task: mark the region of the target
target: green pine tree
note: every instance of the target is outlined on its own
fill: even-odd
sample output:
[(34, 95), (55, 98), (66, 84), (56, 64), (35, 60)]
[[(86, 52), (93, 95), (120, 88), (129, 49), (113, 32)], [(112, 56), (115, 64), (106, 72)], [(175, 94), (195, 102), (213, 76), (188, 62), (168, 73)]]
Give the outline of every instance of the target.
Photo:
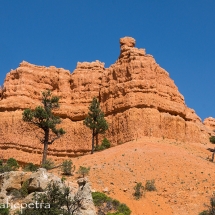
[(58, 129), (57, 130), (56, 125), (61, 123), (61, 119), (57, 116), (53, 115), (52, 110), (58, 108), (59, 108), (59, 97), (55, 96), (52, 96), (52, 94), (50, 90), (42, 92), (42, 102), (43, 106), (39, 106), (35, 108), (35, 110), (26, 109), (23, 113), (23, 121), (27, 122), (27, 123), (35, 125), (43, 131), (43, 139), (40, 139), (40, 142), (44, 145), (42, 161), (42, 165), (44, 165), (46, 161), (47, 157), (48, 145), (53, 143), (56, 139), (60, 138), (65, 132), (62, 128)]
[(102, 112), (100, 108), (100, 104), (98, 100), (94, 97), (89, 107), (89, 110), (88, 115), (85, 119), (84, 121), (84, 125), (85, 125), (91, 129), (92, 131), (92, 147), (91, 154), (95, 153), (94, 152), (94, 142), (95, 136), (96, 138), (98, 134), (106, 133), (105, 132), (108, 128), (108, 124), (104, 117), (104, 113)]

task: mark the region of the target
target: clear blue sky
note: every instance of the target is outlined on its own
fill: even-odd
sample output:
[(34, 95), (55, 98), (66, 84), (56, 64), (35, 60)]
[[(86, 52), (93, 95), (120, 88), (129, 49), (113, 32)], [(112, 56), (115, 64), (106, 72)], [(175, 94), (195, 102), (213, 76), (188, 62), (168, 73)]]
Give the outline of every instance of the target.
[(109, 67), (119, 57), (119, 38), (126, 36), (133, 36), (136, 40), (136, 46), (140, 48), (146, 48), (146, 52), (153, 55), (159, 65), (168, 71), (178, 87), (180, 92), (184, 95), (186, 104), (197, 111), (195, 112), (203, 119), (209, 116), (215, 117), (215, 90), (214, 86), (215, 72), (215, 0), (132, 0), (84, 0), (80, 1), (64, 0), (38, 0), (34, 1), (24, 0), (0, 0), (0, 84), (2, 84), (7, 73), (12, 69), (17, 68), (20, 62), (24, 60), (34, 64), (48, 66), (52, 65), (68, 69), (72, 72), (75, 68), (78, 61), (93, 61), (97, 59), (105, 63), (105, 67)]

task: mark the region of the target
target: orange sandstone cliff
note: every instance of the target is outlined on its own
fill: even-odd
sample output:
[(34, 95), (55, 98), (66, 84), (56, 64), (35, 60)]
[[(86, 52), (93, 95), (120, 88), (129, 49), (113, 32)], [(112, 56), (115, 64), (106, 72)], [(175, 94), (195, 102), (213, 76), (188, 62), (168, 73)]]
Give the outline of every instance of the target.
[(98, 97), (109, 124), (109, 129), (106, 134), (107, 138), (115, 145), (138, 139), (144, 136), (161, 137), (174, 139), (186, 142), (208, 142), (208, 137), (213, 133), (212, 129), (215, 124), (213, 120), (203, 124), (193, 109), (187, 107), (183, 97), (167, 72), (157, 64), (153, 56), (146, 54), (145, 50), (136, 48), (134, 39), (130, 37), (120, 38), (120, 55), (116, 62), (108, 68), (104, 68), (104, 64), (98, 61), (78, 63), (76, 68), (73, 72), (52, 66), (48, 67), (34, 65), (23, 61), (18, 68), (8, 73), (5, 79), (4, 86), (0, 91), (0, 153), (4, 159), (14, 155), (19, 160), (25, 162), (33, 162), (38, 163), (41, 156), (42, 146), (35, 136), (40, 135), (39, 130), (30, 126), (22, 121), (22, 113), (25, 108), (34, 108), (40, 104), (41, 91), (49, 89), (56, 95), (60, 96), (61, 107), (55, 113), (63, 118), (62, 127), (66, 130), (66, 134), (51, 145), (49, 149), (49, 156), (54, 156), (55, 158), (72, 157), (88, 153), (90, 149), (91, 134), (90, 130), (83, 125), (83, 121), (88, 111), (88, 107), (93, 97)]

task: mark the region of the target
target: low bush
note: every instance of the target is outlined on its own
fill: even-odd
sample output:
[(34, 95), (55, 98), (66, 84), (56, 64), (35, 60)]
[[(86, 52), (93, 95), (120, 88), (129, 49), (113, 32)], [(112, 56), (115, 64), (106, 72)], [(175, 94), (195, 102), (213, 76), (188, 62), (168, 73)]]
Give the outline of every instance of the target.
[(37, 166), (32, 163), (29, 163), (24, 166), (24, 171), (34, 172), (37, 171), (38, 167), (39, 166)]
[(22, 198), (22, 196), (20, 190), (14, 189), (10, 191), (10, 195), (11, 195), (13, 199), (18, 199)]
[(134, 191), (133, 196), (136, 198), (134, 199), (138, 199), (136, 200), (140, 199), (143, 195), (144, 188), (141, 182), (139, 183), (137, 183), (134, 188)]
[(78, 171), (78, 175), (79, 174), (83, 177), (85, 177), (85, 175), (88, 175), (90, 170), (90, 167), (87, 168), (87, 167), (80, 166)]
[(114, 199), (112, 202), (113, 207), (115, 210), (119, 207), (120, 203), (118, 200)]
[(12, 171), (14, 171), (18, 169), (19, 168), (18, 161), (17, 163), (16, 159), (12, 158), (9, 158), (7, 161), (6, 165), (11, 168)]
[(55, 165), (54, 164), (53, 160), (49, 159), (48, 158), (42, 166), (42, 168), (44, 168), (48, 170), (52, 169)]
[(211, 136), (209, 139), (211, 143), (215, 144), (215, 136)]
[(24, 181), (21, 187), (20, 192), (22, 197), (26, 197), (28, 194), (29, 181), (27, 180), (25, 181)]
[(110, 141), (106, 138), (105, 137), (102, 141), (101, 145), (96, 147), (96, 151), (101, 151), (111, 147)]
[(116, 215), (129, 215), (131, 214), (131, 210), (127, 207), (127, 205), (121, 203), (117, 200), (113, 199), (109, 197), (103, 193), (98, 192), (94, 192), (93, 194), (92, 192), (93, 201), (98, 210), (99, 214)]
[(9, 158), (5, 164), (4, 163), (1, 159), (0, 164), (0, 173), (8, 172), (12, 171), (16, 171), (19, 167), (18, 163), (14, 158), (10, 158), (10, 160)]
[(73, 166), (73, 162), (70, 160), (65, 160), (62, 164), (62, 165), (61, 169), (64, 175), (72, 175), (72, 171), (73, 173), (75, 169), (75, 166)]
[(202, 211), (202, 212), (198, 214), (201, 215), (212, 215), (214, 214), (209, 214), (209, 212), (205, 210), (206, 211)]
[(3, 215), (9, 215), (10, 213), (10, 209), (6, 207), (8, 206), (5, 204), (6, 205), (1, 205), (0, 203), (1, 208), (0, 206), (0, 214)]
[(131, 211), (126, 204), (120, 204), (118, 208), (117, 207), (118, 212), (123, 214), (126, 215), (130, 215), (131, 213)]
[(201, 215), (215, 215), (215, 196), (212, 196), (210, 199), (210, 206), (208, 206), (208, 210), (205, 210), (198, 214)]
[(155, 180), (147, 180), (145, 184), (145, 190), (148, 191), (156, 191), (157, 190), (155, 186)]
[(107, 215), (125, 215), (122, 213), (116, 212), (114, 213), (107, 213)]
[(94, 206), (100, 206), (104, 203), (110, 200), (111, 198), (106, 195), (103, 193), (97, 192), (93, 192), (92, 195), (94, 204), (96, 205)]
[(0, 167), (0, 173), (9, 172), (13, 170), (9, 167), (10, 166), (5, 165), (1, 166)]

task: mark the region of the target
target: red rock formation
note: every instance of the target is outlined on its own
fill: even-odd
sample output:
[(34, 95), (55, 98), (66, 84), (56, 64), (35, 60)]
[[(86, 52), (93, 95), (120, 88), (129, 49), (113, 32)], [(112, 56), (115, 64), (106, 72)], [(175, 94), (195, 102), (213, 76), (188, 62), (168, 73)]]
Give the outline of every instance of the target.
[(55, 112), (63, 118), (62, 126), (67, 132), (65, 136), (55, 142), (49, 149), (49, 154), (56, 157), (75, 156), (86, 153), (90, 150), (90, 145), (91, 137), (90, 130), (83, 125), (83, 121), (88, 111), (88, 107), (93, 97), (99, 98), (109, 124), (109, 129), (106, 135), (111, 141), (115, 145), (145, 136), (163, 137), (192, 142), (194, 141), (201, 142), (208, 141), (209, 134), (212, 132), (209, 127), (204, 126), (194, 110), (187, 107), (181, 94), (168, 73), (157, 64), (152, 56), (146, 53), (144, 49), (135, 48), (135, 39), (128, 37), (120, 39), (120, 55), (117, 61), (107, 69), (104, 68), (104, 64), (98, 61), (90, 63), (86, 62), (77, 64), (77, 67), (72, 74), (67, 70), (52, 67), (36, 66), (23, 61), (18, 68), (7, 74), (4, 84), (4, 90), (0, 90), (0, 125), (1, 129), (0, 148), (6, 158), (11, 157), (12, 152), (21, 157), (18, 159), (24, 161), (39, 161), (42, 148), (35, 136), (37, 129), (29, 127), (26, 123), (22, 122), (22, 111), (26, 108), (34, 108), (40, 104), (41, 92), (46, 89), (50, 89), (56, 95), (60, 96), (60, 100), (61, 108)]
[(204, 123), (205, 126), (214, 131), (215, 131), (215, 118), (209, 117), (210, 118), (206, 118), (203, 123)]
[(143, 136), (150, 136), (171, 138), (186, 141), (208, 141), (208, 132), (202, 124), (200, 118), (194, 113), (196, 112), (186, 106), (183, 96), (179, 93), (178, 89), (171, 78), (170, 78), (168, 73), (157, 64), (152, 56), (145, 53), (145, 50), (135, 48), (135, 39), (128, 37), (120, 39), (120, 47), (121, 47), (119, 59), (110, 68), (106, 69), (105, 73), (102, 78), (102, 86), (100, 91), (102, 107), (108, 116), (108, 119), (112, 129), (109, 129), (109, 136), (113, 138), (111, 142), (124, 142), (139, 138)]

